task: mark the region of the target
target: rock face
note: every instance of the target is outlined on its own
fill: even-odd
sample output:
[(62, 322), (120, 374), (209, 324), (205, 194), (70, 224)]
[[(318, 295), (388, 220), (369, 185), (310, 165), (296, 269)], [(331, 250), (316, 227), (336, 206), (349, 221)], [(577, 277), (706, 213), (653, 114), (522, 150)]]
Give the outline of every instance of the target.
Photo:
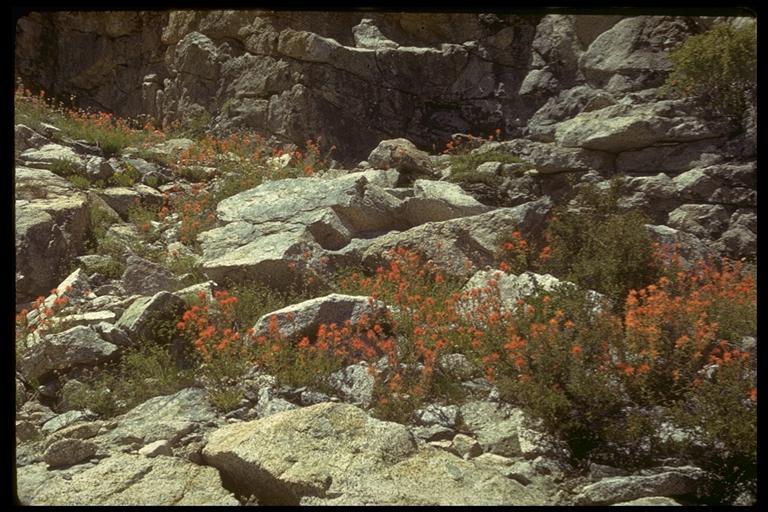
[(473, 464), (443, 451), (432, 449), (419, 450), (407, 429), (401, 425), (375, 420), (356, 407), (342, 404), (326, 403), (278, 414), (257, 421), (227, 426), (212, 433), (203, 452), (205, 460), (233, 480), (242, 493), (257, 495), (261, 504), (460, 504), (545, 503), (544, 497), (516, 482), (485, 472)]
[(675, 496), (693, 493), (705, 474), (701, 469), (690, 466), (685, 466), (678, 468), (670, 468), (666, 471), (651, 475), (608, 478), (584, 487), (576, 499), (578, 505), (602, 505), (628, 501), (646, 497), (663, 496)]

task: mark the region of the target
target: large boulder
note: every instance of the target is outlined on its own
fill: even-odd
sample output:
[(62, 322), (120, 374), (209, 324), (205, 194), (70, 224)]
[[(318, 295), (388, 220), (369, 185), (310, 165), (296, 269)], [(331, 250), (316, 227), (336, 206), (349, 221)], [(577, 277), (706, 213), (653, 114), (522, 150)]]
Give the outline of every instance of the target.
[(598, 110), (582, 113), (573, 118), (558, 124), (555, 135), (557, 143), (566, 147), (578, 147), (615, 153), (644, 148), (660, 142), (689, 142), (716, 137), (725, 133), (725, 126), (721, 123), (706, 123), (691, 114), (690, 104), (675, 100), (665, 100), (654, 103), (644, 104), (634, 106), (626, 103), (609, 106)]
[(17, 469), (17, 494), (20, 502), (25, 505), (68, 505), (72, 506), (105, 505), (150, 505), (159, 506), (182, 505), (239, 505), (238, 501), (222, 485), (221, 478), (215, 469), (172, 457), (149, 457), (119, 453), (115, 453), (95, 465), (90, 465), (74, 474), (61, 471), (48, 471), (45, 464), (32, 464)]
[(206, 463), (218, 468), (244, 494), (256, 494), (260, 503), (269, 505), (332, 504), (426, 505), (431, 504), (544, 504), (548, 499), (540, 493), (446, 452), (430, 448), (419, 450), (408, 429), (402, 425), (375, 420), (356, 407), (337, 403), (325, 403), (281, 413), (260, 420), (227, 426), (211, 433), (203, 453)]
[(50, 169), (55, 168), (58, 163), (66, 162), (71, 166), (72, 172), (85, 171), (85, 162), (82, 157), (75, 152), (72, 148), (53, 143), (44, 145), (38, 149), (29, 149), (21, 153), (22, 154), (18, 157), (30, 166), (45, 169)]
[(158, 264), (136, 256), (132, 255), (127, 258), (126, 264), (126, 268), (121, 278), (124, 289), (128, 294), (151, 295), (163, 291), (174, 292), (182, 286), (178, 279), (172, 272)]
[(386, 140), (382, 141), (370, 154), (367, 159), (370, 164), (377, 168), (386, 169), (397, 169), (404, 178), (411, 178), (419, 176), (436, 176), (431, 161), (427, 153), (416, 148), (414, 144), (405, 138)]
[(36, 200), (16, 200), (15, 209), (16, 289), (16, 303), (34, 298), (38, 295), (46, 295), (69, 271), (69, 260), (83, 251), (88, 229), (88, 210), (87, 199), (83, 194), (74, 193), (70, 195)]
[(730, 217), (728, 210), (724, 207), (720, 205), (696, 204), (685, 204), (670, 212), (667, 224), (671, 227), (677, 229), (691, 233), (702, 239), (712, 239), (716, 238), (728, 228)]
[(496, 148), (513, 154), (532, 164), (539, 173), (546, 174), (553, 174), (562, 172), (581, 171), (597, 171), (601, 173), (610, 173), (613, 169), (613, 157), (609, 153), (574, 147), (562, 147), (555, 144), (530, 141), (523, 139), (516, 139), (503, 142), (496, 145), (488, 145), (488, 149)]
[(599, 87), (605, 87), (621, 92), (629, 90), (638, 90), (661, 85), (666, 75), (673, 68), (668, 53), (682, 44), (697, 28), (693, 20), (682, 17), (658, 16), (637, 16), (623, 19), (594, 39), (579, 60), (579, 67), (590, 84)]
[(166, 291), (161, 291), (151, 297), (140, 297), (135, 299), (120, 317), (115, 326), (119, 329), (124, 330), (134, 342), (167, 339), (186, 308), (186, 304), (181, 298)]

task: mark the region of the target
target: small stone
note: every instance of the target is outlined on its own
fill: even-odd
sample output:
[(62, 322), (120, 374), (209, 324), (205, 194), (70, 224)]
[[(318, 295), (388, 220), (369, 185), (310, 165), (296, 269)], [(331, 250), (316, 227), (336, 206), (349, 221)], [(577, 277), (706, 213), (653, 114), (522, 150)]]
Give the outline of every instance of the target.
[(459, 433), (453, 438), (452, 445), (453, 451), (463, 458), (467, 459), (479, 456), (483, 453), (482, 447), (480, 445), (476, 440), (464, 434)]
[(90, 458), (97, 452), (98, 448), (96, 444), (90, 441), (75, 439), (63, 439), (51, 444), (46, 450), (43, 455), (43, 460), (52, 468), (72, 465)]
[(161, 455), (172, 456), (172, 451), (167, 440), (158, 440), (141, 448), (138, 452), (141, 455), (152, 458)]
[(40, 432), (34, 423), (30, 421), (26, 420), (15, 421), (15, 434), (17, 439), (21, 442), (29, 441), (37, 438), (40, 434)]

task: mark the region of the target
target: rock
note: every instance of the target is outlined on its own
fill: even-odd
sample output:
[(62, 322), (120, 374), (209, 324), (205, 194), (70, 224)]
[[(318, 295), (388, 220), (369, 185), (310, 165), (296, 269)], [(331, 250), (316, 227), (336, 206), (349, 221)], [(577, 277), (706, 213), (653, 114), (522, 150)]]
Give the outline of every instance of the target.
[(716, 138), (684, 143), (660, 143), (641, 149), (621, 152), (615, 159), (615, 169), (616, 173), (637, 174), (642, 174), (650, 172), (661, 172), (674, 174), (684, 172), (697, 167), (704, 167), (718, 164), (723, 161), (722, 138)]
[(83, 326), (77, 326), (60, 333), (45, 336), (42, 341), (32, 347), (23, 357), (18, 369), (28, 380), (37, 379), (48, 376), (52, 372), (58, 370), (68, 370), (76, 366), (93, 366), (109, 360), (116, 355), (118, 347), (104, 340), (91, 328)]
[(457, 434), (453, 439), (451, 445), (454, 452), (459, 456), (465, 459), (469, 459), (481, 455), (483, 451), (479, 443), (474, 439), (464, 434)]
[(399, 171), (403, 179), (412, 179), (417, 176), (436, 177), (432, 164), (427, 153), (416, 148), (414, 144), (408, 140), (403, 138), (385, 140), (381, 141), (375, 149), (368, 156), (367, 160), (374, 168), (387, 169), (393, 168)]
[[(481, 303), (498, 294), (502, 310), (515, 310), (519, 299), (524, 300), (538, 293), (547, 292), (554, 292), (561, 287), (575, 287), (576, 285), (567, 281), (562, 281), (549, 274), (539, 274), (529, 271), (518, 275), (508, 274), (499, 270), (479, 270), (467, 282), (462, 289), (463, 296), (457, 308), (469, 314)], [(604, 296), (592, 290), (585, 291), (585, 296), (595, 311), (601, 310), (601, 302), (605, 300)], [(478, 297), (473, 297), (471, 291), (476, 289), (480, 290)]]
[(86, 459), (90, 459), (98, 451), (98, 446), (91, 441), (79, 439), (61, 439), (51, 444), (45, 451), (43, 455), (43, 460), (47, 463), (50, 468), (73, 465)]
[(82, 422), (78, 423), (75, 423), (60, 429), (48, 436), (45, 441), (45, 446), (46, 448), (55, 442), (64, 439), (89, 439), (95, 437), (100, 431), (103, 424), (102, 422)]
[(280, 335), (291, 340), (298, 340), (305, 336), (314, 340), (321, 325), (328, 327), (335, 323), (340, 329), (348, 322), (353, 326), (359, 324), (364, 317), (374, 322), (378, 319), (383, 319), (386, 312), (386, 307), (383, 303), (373, 300), (366, 296), (353, 296), (334, 293), (326, 296), (312, 299), (280, 309), (262, 316), (254, 326), (254, 336), (270, 336), (269, 327), (270, 319), (275, 317)]
[(729, 212), (723, 206), (717, 205), (695, 204), (685, 204), (670, 212), (667, 224), (671, 227), (677, 229), (691, 233), (702, 239), (712, 239), (716, 238), (725, 231), (728, 226), (730, 218)]
[(373, 401), (375, 377), (370, 373), (368, 365), (364, 362), (351, 365), (331, 374), (328, 378), (328, 385), (346, 402), (365, 407), (369, 407)]
[(584, 487), (576, 497), (576, 505), (603, 505), (656, 496), (677, 496), (692, 493), (703, 480), (705, 473), (701, 469), (691, 466), (671, 468), (653, 475), (617, 477), (608, 478)]
[(101, 181), (107, 180), (115, 174), (115, 169), (108, 160), (98, 156), (89, 157), (85, 166), (85, 172), (87, 177), (92, 181), (102, 180)]
[(594, 463), (590, 463), (589, 468), (589, 476), (591, 480), (595, 481), (611, 477), (624, 476), (628, 476), (629, 472), (623, 469), (606, 465)]
[(299, 408), (294, 404), (282, 398), (277, 397), (275, 391), (270, 388), (263, 388), (259, 390), (258, 397), (258, 401), (257, 405), (253, 410), (258, 417), (263, 418), (287, 411)]
[(181, 288), (178, 278), (170, 271), (164, 267), (155, 263), (131, 254), (127, 259), (126, 268), (121, 278), (125, 291), (130, 294), (151, 295), (163, 291), (173, 292)]
[(590, 84), (598, 86), (606, 85), (616, 75), (626, 77), (631, 85), (629, 90), (637, 90), (661, 85), (666, 75), (673, 68), (668, 56), (670, 51), (682, 44), (695, 29), (684, 17), (656, 16), (639, 16), (625, 18), (598, 36), (589, 46), (579, 60), (579, 67)]
[(18, 442), (24, 442), (34, 440), (40, 436), (40, 432), (36, 425), (32, 422), (27, 420), (19, 420), (15, 422), (15, 436)]
[(384, 263), (383, 256), (387, 250), (401, 247), (419, 252), (427, 260), (432, 259), (436, 266), (454, 275), (466, 276), (471, 270), (464, 265), (467, 260), (479, 268), (492, 263), (498, 248), (497, 243), (500, 233), (520, 229), (523, 235), (530, 239), (534, 233), (538, 232), (551, 205), (548, 197), (512, 208), (500, 208), (487, 213), (459, 219), (424, 224), (400, 233), (392, 233), (378, 237), (360, 252), (363, 265), (373, 268)]
[(131, 340), (125, 332), (121, 329), (108, 322), (103, 321), (94, 325), (94, 330), (104, 339), (120, 347), (128, 346), (131, 344)]
[(213, 425), (216, 417), (215, 410), (208, 400), (206, 390), (194, 388), (187, 388), (171, 395), (154, 397), (115, 418), (117, 425), (113, 430), (99, 437), (112, 443), (121, 444), (137, 444), (141, 446), (160, 440), (166, 440), (171, 445), (186, 435), (209, 425)]
[(756, 233), (741, 226), (737, 226), (728, 229), (721, 236), (718, 243), (729, 256), (733, 258), (750, 257), (756, 255), (757, 241)]
[(697, 261), (701, 260), (705, 260), (715, 255), (714, 249), (707, 245), (694, 235), (663, 225), (654, 225), (646, 224), (645, 226), (652, 241), (659, 244), (663, 248), (669, 251), (673, 250), (677, 247), (683, 265), (688, 266)]
[(74, 185), (64, 178), (59, 176), (48, 170), (21, 166), (16, 166), (14, 172), (14, 197), (18, 200), (22, 199), (32, 201), (37, 199), (60, 198), (69, 196), (76, 192)]
[(61, 414), (51, 419), (44, 424), (41, 430), (45, 435), (50, 435), (83, 420), (89, 419), (93, 419), (93, 414), (77, 410), (73, 410)]
[(491, 207), (482, 204), (466, 192), (457, 184), (441, 181), (436, 181), (419, 179), (414, 182), (414, 197), (403, 200), (402, 209), (405, 219), (412, 225), (418, 225), (428, 222), (433, 222), (474, 215), (490, 211)]
[(456, 405), (450, 405), (446, 406), (435, 404), (430, 404), (425, 407), (414, 412), (414, 418), (416, 423), (423, 426), (438, 425), (453, 429), (458, 425), (460, 416), (459, 409)]
[(352, 28), (356, 48), (374, 49), (387, 48), (397, 48), (399, 45), (395, 42), (385, 37), (374, 23), (373, 19), (363, 18), (360, 23)]
[(518, 435), (524, 416), (521, 410), (501, 407), (497, 403), (472, 401), (462, 405), (460, 411), (465, 425), (474, 434), (484, 451), (508, 457), (521, 456), (521, 450)]
[(455, 434), (455, 430), (439, 425), (432, 425), (428, 426), (422, 426), (410, 427), (410, 430), (416, 438), (420, 439), (427, 442), (432, 441), (451, 440)]
[(158, 440), (148, 444), (140, 449), (138, 452), (141, 455), (152, 458), (162, 455), (170, 456), (172, 455), (172, 451), (167, 440)]
[(36, 425), (41, 426), (57, 415), (48, 407), (41, 404), (38, 401), (32, 400), (25, 403), (17, 414), (17, 419), (22, 420), (27, 420), (31, 421)]
[(134, 342), (142, 339), (151, 340), (157, 340), (159, 331), (165, 331), (166, 336), (174, 332), (176, 324), (182, 316), (186, 306), (182, 299), (166, 291), (161, 291), (151, 297), (140, 297), (134, 300), (121, 316), (114, 327), (123, 330)]
[(23, 124), (16, 124), (14, 128), (15, 142), (15, 150), (22, 151), (32, 148), (37, 149), (52, 142), (44, 136), (36, 132), (29, 127)]
[(452, 353), (450, 354), (440, 354), (437, 358), (437, 367), (450, 378), (459, 382), (468, 380), (474, 377), (479, 373), (479, 369), (467, 359), (466, 355), (459, 353)]
[(27, 393), (26, 388), (21, 380), (17, 377), (15, 380), (15, 410), (17, 411), (23, 406), (27, 399)]
[(647, 147), (662, 142), (688, 142), (716, 137), (725, 133), (725, 126), (717, 123), (705, 123), (689, 113), (689, 106), (671, 99), (654, 103), (634, 106), (625, 104), (619, 104), (603, 108), (595, 111), (582, 113), (573, 118), (558, 125), (555, 136), (557, 143), (566, 147), (574, 147), (618, 153)]
[(128, 220), (129, 211), (133, 208), (141, 205), (141, 194), (133, 188), (123, 187), (110, 187), (102, 190), (97, 193), (98, 197), (102, 199), (107, 205), (120, 215), (124, 222)]
[(69, 260), (83, 250), (87, 234), (88, 218), (87, 202), (83, 194), (73, 193), (65, 197), (43, 199), (31, 201), (17, 200), (15, 210), (16, 286), (16, 303), (20, 303), (48, 293), (69, 271)]
[(588, 171), (595, 170), (602, 173), (613, 172), (613, 159), (611, 155), (605, 152), (575, 147), (563, 147), (555, 144), (530, 141), (523, 139), (515, 139), (498, 143), (498, 146), (486, 145), (490, 149), (496, 147), (500, 150), (518, 156), (531, 164), (542, 174), (554, 174), (564, 172)]
[(419, 450), (405, 426), (373, 419), (352, 405), (325, 403), (279, 414), (257, 421), (226, 426), (212, 433), (203, 452), (207, 463), (217, 468), (235, 483), (242, 494), (255, 495), (261, 504), (442, 504), (545, 503), (545, 496), (526, 491), (518, 484), (443, 451), (429, 448)]
[(52, 169), (60, 162), (65, 161), (70, 163), (73, 173), (79, 172), (85, 170), (85, 165), (83, 159), (71, 148), (54, 143), (45, 145), (37, 149), (29, 149), (21, 153), (19, 158), (31, 166), (46, 169)]
[(671, 498), (660, 496), (654, 496), (652, 497), (645, 497), (634, 500), (613, 504), (610, 506), (682, 506), (682, 504)]
[(213, 468), (196, 465), (178, 458), (164, 457), (151, 458), (128, 454), (116, 453), (95, 465), (77, 473), (67, 479), (59, 472), (45, 471), (44, 465), (32, 465), (19, 468), (17, 475), (17, 491), (20, 502), (26, 505), (148, 505), (238, 505), (238, 501), (223, 487), (217, 471)]
[(599, 109), (615, 104), (616, 100), (611, 94), (599, 89), (595, 89), (587, 85), (579, 85), (561, 92), (555, 97), (550, 97), (544, 105), (535, 112), (528, 121), (528, 132), (533, 139), (540, 142), (553, 142), (557, 123), (576, 116), (581, 113)]

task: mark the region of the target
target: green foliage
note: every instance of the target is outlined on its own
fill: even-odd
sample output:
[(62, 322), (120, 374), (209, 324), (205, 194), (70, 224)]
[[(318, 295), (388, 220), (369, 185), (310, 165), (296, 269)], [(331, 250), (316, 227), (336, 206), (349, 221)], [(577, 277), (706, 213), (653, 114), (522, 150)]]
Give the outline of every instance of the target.
[(67, 178), (69, 182), (73, 184), (77, 188), (82, 190), (86, 190), (91, 187), (91, 182), (86, 177), (77, 175), (72, 175)]
[(134, 166), (127, 162), (123, 162), (123, 170), (114, 174), (109, 178), (108, 183), (111, 186), (126, 187), (130, 187), (132, 186), (141, 180), (141, 174)]
[(51, 162), (50, 169), (53, 173), (63, 177), (67, 177), (75, 175), (77, 172), (77, 162), (73, 160), (67, 159), (57, 159)]
[(614, 179), (606, 192), (592, 185), (586, 186), (578, 192), (571, 205), (565, 204), (556, 208), (545, 232), (551, 255), (543, 265), (544, 270), (576, 283), (586, 289), (592, 289), (605, 294), (613, 301), (616, 308), (620, 308), (629, 290), (641, 288), (656, 279), (658, 271), (650, 238), (644, 225), (648, 222), (644, 215), (637, 211), (621, 211), (617, 203), (621, 193), (622, 182)]
[(128, 349), (119, 362), (111, 363), (84, 377), (85, 385), (66, 397), (65, 409), (89, 408), (103, 417), (110, 417), (120, 414), (153, 397), (174, 393), (195, 383), (191, 371), (178, 368), (169, 346), (160, 345), (149, 341), (144, 341)]
[(756, 36), (756, 24), (750, 24), (736, 30), (726, 23), (714, 26), (705, 33), (690, 37), (681, 47), (670, 54), (670, 58), (674, 65), (674, 69), (665, 83), (663, 91), (678, 96), (699, 96), (702, 100), (702, 104), (713, 114), (737, 120), (741, 119), (748, 105), (754, 101), (756, 92), (757, 51)]
[(499, 162), (503, 164), (526, 164), (519, 169), (520, 173), (533, 167), (518, 157), (502, 151), (488, 151), (479, 153), (475, 152), (464, 154), (452, 155), (450, 161), (451, 170), (450, 181), (461, 183), (477, 183), (481, 182), (493, 186), (498, 186), (502, 181), (502, 176), (489, 176), (477, 173), (476, 168), (480, 165), (487, 162)]

